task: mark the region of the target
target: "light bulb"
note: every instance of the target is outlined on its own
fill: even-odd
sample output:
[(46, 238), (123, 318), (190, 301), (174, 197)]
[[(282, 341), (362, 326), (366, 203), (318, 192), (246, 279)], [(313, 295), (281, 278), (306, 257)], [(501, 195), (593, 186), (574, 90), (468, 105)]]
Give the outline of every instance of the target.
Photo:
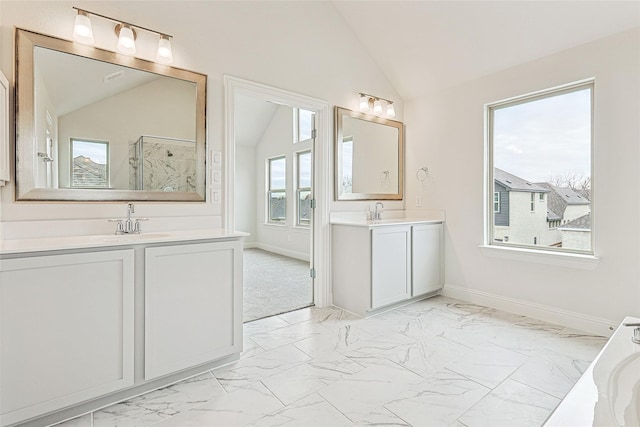
[(387, 116), (392, 118), (396, 115), (393, 103), (389, 102), (387, 105), (387, 107), (386, 112)]
[(89, 18), (88, 13), (82, 10), (78, 10), (78, 13), (75, 20), (73, 35), (74, 40), (81, 43), (91, 45), (95, 44), (92, 28), (91, 22)]
[(369, 97), (363, 94), (361, 94), (359, 106), (360, 107), (360, 111), (366, 112), (369, 108)]
[(119, 32), (119, 36), (117, 46), (117, 50), (122, 53), (128, 55), (132, 56), (136, 54), (135, 37), (134, 32), (128, 24), (122, 24)]
[(382, 108), (381, 101), (378, 99), (376, 99), (374, 103), (374, 105), (373, 110), (374, 114), (378, 114), (382, 113)]
[(160, 38), (158, 46), (156, 60), (161, 63), (169, 64), (173, 62), (172, 50), (170, 41), (168, 36), (164, 35), (160, 35)]

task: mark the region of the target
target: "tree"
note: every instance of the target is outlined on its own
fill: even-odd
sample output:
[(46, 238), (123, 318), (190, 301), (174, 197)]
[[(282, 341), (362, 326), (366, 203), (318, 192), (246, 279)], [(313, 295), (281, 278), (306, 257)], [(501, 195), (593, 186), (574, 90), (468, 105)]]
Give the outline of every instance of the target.
[(569, 188), (589, 200), (591, 197), (591, 177), (585, 177), (582, 173), (573, 171), (575, 172), (567, 172), (563, 175), (557, 175), (548, 179), (549, 183), (557, 187), (565, 188)]

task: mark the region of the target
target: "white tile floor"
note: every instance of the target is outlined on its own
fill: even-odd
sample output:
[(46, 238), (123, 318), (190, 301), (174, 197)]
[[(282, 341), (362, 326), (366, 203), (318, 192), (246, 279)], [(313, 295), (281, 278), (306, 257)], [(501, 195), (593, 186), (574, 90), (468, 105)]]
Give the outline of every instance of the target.
[(245, 324), (245, 351), (239, 361), (175, 385), (96, 412), (60, 425), (65, 427), (136, 426), (289, 426), (493, 426), (540, 426), (605, 344), (606, 339), (527, 318), (443, 297), (435, 297), (368, 319), (361, 319), (335, 308), (320, 309), (310, 308)]

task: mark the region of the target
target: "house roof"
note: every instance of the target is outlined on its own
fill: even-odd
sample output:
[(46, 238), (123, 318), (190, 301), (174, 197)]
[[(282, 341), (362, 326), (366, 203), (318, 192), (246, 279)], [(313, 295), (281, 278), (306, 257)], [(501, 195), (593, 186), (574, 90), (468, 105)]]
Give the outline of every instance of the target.
[(588, 231), (586, 230), (591, 230), (591, 212), (565, 224), (558, 229), (578, 229)]
[[(572, 205), (589, 205), (590, 203), (588, 199), (574, 191), (568, 188), (554, 186), (548, 183), (537, 183), (536, 185), (547, 188), (549, 191), (547, 198), (547, 204), (548, 210), (561, 219), (564, 215), (567, 206)], [(549, 214), (548, 216), (548, 220), (553, 220)]]
[(547, 220), (550, 221), (558, 221), (562, 220), (562, 216), (558, 214), (550, 209), (548, 209), (547, 212)]
[(506, 188), (510, 191), (527, 192), (546, 193), (550, 191), (548, 188), (530, 182), (522, 178), (518, 177), (498, 168), (494, 168), (494, 180)]

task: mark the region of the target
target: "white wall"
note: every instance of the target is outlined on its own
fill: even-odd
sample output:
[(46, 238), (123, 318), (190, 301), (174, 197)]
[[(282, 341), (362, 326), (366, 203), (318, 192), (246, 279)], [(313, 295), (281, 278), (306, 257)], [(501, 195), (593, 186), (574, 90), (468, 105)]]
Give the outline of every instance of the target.
[[(626, 315), (640, 316), (640, 260), (639, 230), (640, 194), (637, 189), (640, 178), (640, 125), (640, 30), (636, 29), (580, 46), (406, 103), (407, 149), (407, 171), (408, 201), (423, 193), (420, 185), (414, 178), (417, 168), (427, 165), (434, 178), (435, 188), (423, 197), (424, 209), (444, 209), (447, 214), (445, 248), (446, 286), (468, 296), (497, 297), (493, 301), (520, 302), (522, 307), (546, 307), (548, 313), (577, 313), (581, 316), (618, 322)], [(593, 181), (595, 252), (601, 259), (594, 271), (487, 256), (479, 247), (483, 242), (483, 203), (484, 133), (483, 106), (488, 103), (591, 77), (595, 77)]]
[[(359, 90), (394, 100), (399, 121), (403, 116), (403, 102), (330, 2), (190, 2), (187, 8), (181, 1), (134, 1), (128, 2), (92, 1), (90, 7), (92, 11), (172, 34), (174, 66), (208, 74), (207, 98), (208, 150), (222, 150), (224, 140), (223, 75), (232, 75), (324, 100), (330, 104), (357, 110)], [(15, 203), (13, 183), (1, 190), (0, 224), (6, 238), (27, 235), (38, 236), (46, 233), (107, 232), (109, 226), (104, 224), (103, 219), (122, 216), (126, 211), (123, 203)], [(2, 1), (1, 20), (1, 70), (11, 79), (13, 67), (13, 26), (19, 27), (71, 40), (77, 2), (67, 1)], [(145, 226), (149, 231), (159, 227), (185, 227), (220, 224), (223, 197), (220, 203), (139, 203), (136, 207), (136, 214), (153, 218)], [(112, 24), (100, 19), (92, 19), (97, 46), (112, 49), (116, 42)], [(140, 31), (136, 45), (142, 58), (154, 60), (157, 37)], [(331, 203), (332, 209), (361, 209), (365, 203)], [(43, 227), (35, 223), (26, 224), (22, 221), (56, 220), (57, 227)], [(96, 220), (79, 228), (77, 222), (83, 219)], [(392, 205), (401, 209), (402, 201)]]
[[(534, 237), (538, 244), (543, 244), (543, 240), (546, 236), (548, 232), (548, 228), (546, 218), (547, 214), (546, 210), (547, 206), (546, 199), (542, 201), (539, 200), (539, 193), (534, 193), (515, 191), (509, 192), (509, 243), (532, 245), (534, 244)], [(534, 194), (534, 200), (535, 208), (533, 212), (531, 210), (531, 194)]]
[[(259, 247), (263, 249), (305, 260), (309, 260), (310, 250), (310, 229), (295, 226), (294, 208), (295, 204), (294, 179), (294, 170), (295, 152), (307, 150), (311, 148), (309, 141), (293, 144), (293, 108), (286, 106), (280, 106), (277, 110), (256, 147), (256, 241)], [(284, 225), (267, 223), (267, 202), (266, 193), (267, 159), (283, 155), (286, 157), (286, 221)]]

